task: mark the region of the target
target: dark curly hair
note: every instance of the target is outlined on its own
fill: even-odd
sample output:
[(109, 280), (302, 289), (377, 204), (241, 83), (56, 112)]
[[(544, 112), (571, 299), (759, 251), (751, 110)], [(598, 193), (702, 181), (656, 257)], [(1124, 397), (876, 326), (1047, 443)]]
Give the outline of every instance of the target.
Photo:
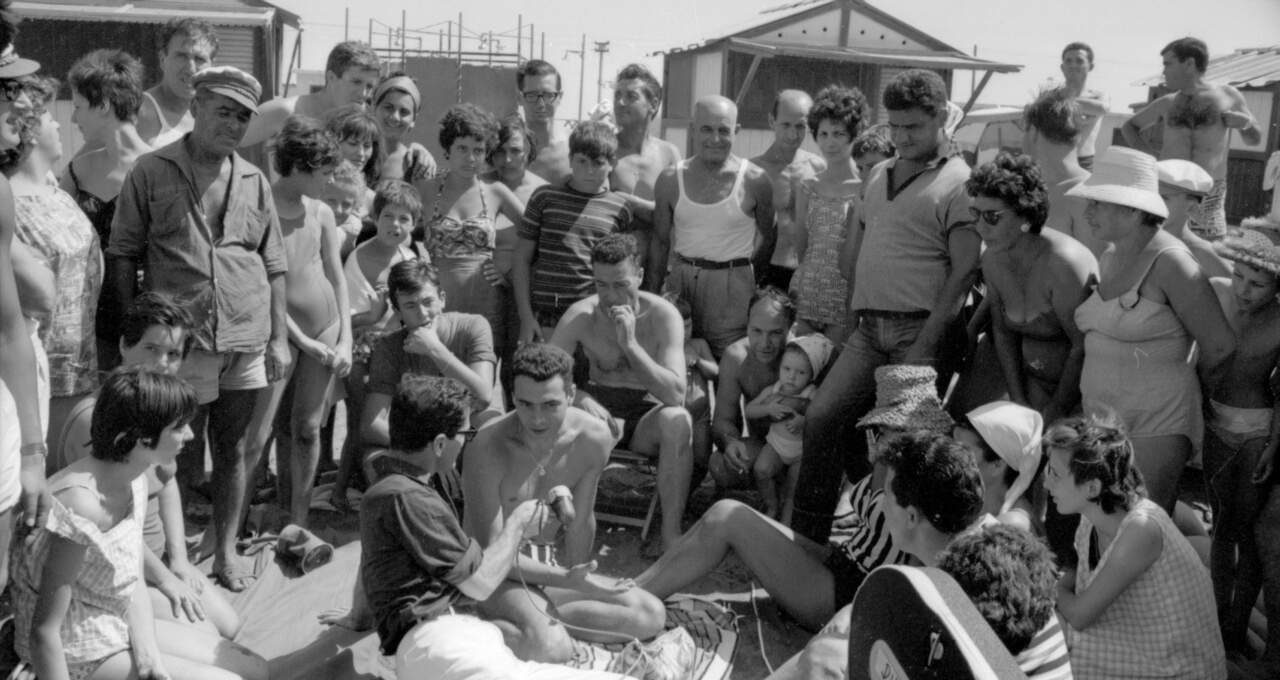
[(11, 175), (37, 146), (37, 138), (41, 128), (41, 118), (47, 111), (47, 103), (53, 100), (59, 88), (59, 84), (56, 79), (35, 75), (16, 78), (18, 92), (26, 95), (30, 105), (26, 107), (15, 106), (14, 112), (16, 133), (20, 141), (16, 147), (0, 151), (0, 172)]
[(557, 346), (546, 343), (529, 343), (520, 347), (512, 357), (511, 366), (513, 379), (524, 375), (535, 382), (544, 382), (558, 376), (562, 377), (565, 388), (572, 385), (574, 360), (570, 354)]
[(851, 156), (856, 159), (869, 153), (877, 153), (887, 158), (893, 157), (896, 153), (896, 148), (891, 139), (887, 125), (879, 124), (870, 127), (863, 132), (855, 139), (851, 152)]
[(615, 84), (628, 80), (640, 80), (643, 85), (642, 91), (647, 101), (654, 110), (658, 108), (662, 99), (662, 86), (649, 68), (637, 63), (631, 63), (618, 72), (615, 78)]
[(274, 167), (281, 176), (288, 176), (296, 171), (311, 172), (327, 167), (336, 166), (341, 159), (339, 148), (336, 141), (323, 129), (318, 121), (306, 116), (295, 114), (287, 119), (275, 142)]
[(148, 291), (138, 295), (125, 313), (120, 326), (120, 338), (127, 347), (133, 347), (141, 341), (147, 330), (153, 326), (162, 326), (170, 329), (183, 331), (184, 337), (182, 356), (186, 357), (194, 341), (193, 323), (186, 309), (174, 301), (170, 296), (152, 291)]
[(401, 180), (384, 180), (377, 184), (370, 218), (376, 221), (387, 206), (392, 205), (404, 208), (410, 212), (416, 222), (420, 220), (423, 207), (419, 192), (410, 184)]
[(885, 109), (892, 111), (902, 111), (916, 108), (920, 109), (930, 116), (935, 116), (947, 108), (948, 95), (945, 83), (937, 73), (921, 69), (911, 69), (898, 74), (891, 80), (884, 91), (882, 98)]
[(430, 262), (420, 259), (412, 259), (399, 262), (390, 268), (387, 279), (388, 295), (393, 307), (398, 311), (398, 298), (401, 293), (416, 294), (429, 285), (440, 291), (440, 281), (438, 271)]
[(965, 186), (971, 196), (982, 196), (1001, 201), (1028, 223), (1031, 233), (1040, 233), (1049, 211), (1047, 190), (1038, 167), (1033, 159), (1024, 154), (1000, 152), (993, 161), (975, 168)]
[(359, 143), (372, 142), (372, 152), (361, 171), (367, 184), (372, 185), (377, 184), (379, 172), (378, 160), (381, 156), (381, 132), (376, 118), (364, 108), (355, 104), (349, 104), (335, 110), (328, 115), (325, 129), (338, 143), (349, 141)]
[(172, 19), (165, 23), (156, 35), (156, 49), (162, 55), (166, 55), (173, 37), (180, 35), (195, 42), (204, 41), (210, 48), (210, 58), (216, 58), (220, 46), (218, 36), (215, 28), (205, 20), (196, 18), (181, 18), (179, 19)]
[(614, 233), (597, 240), (591, 250), (591, 262), (608, 265), (614, 265), (629, 260), (638, 267), (640, 266), (638, 245), (634, 235), (623, 233)]
[(115, 117), (121, 122), (134, 121), (142, 103), (142, 63), (126, 52), (116, 49), (99, 49), (91, 52), (77, 60), (68, 73), (68, 82), (72, 90), (86, 100), (91, 107), (99, 107), (105, 102), (109, 104)]
[(1076, 485), (1097, 479), (1101, 485), (1101, 492), (1094, 499), (1105, 513), (1130, 510), (1136, 500), (1147, 496), (1141, 473), (1136, 466), (1132, 445), (1122, 425), (1107, 418), (1090, 416), (1072, 418), (1060, 421), (1049, 428), (1042, 441), (1047, 450), (1058, 449), (1070, 453), (1069, 470)]
[(185, 380), (145, 367), (122, 367), (111, 373), (104, 382), (91, 417), (91, 456), (109, 462), (125, 462), (136, 445), (155, 447), (163, 430), (171, 426), (186, 424), (196, 416), (198, 401), (195, 391)]
[(615, 163), (617, 148), (617, 139), (612, 127), (602, 122), (589, 120), (580, 123), (575, 127), (569, 138), (569, 147), (571, 155), (582, 154), (593, 161), (603, 161), (611, 164)]
[(1059, 145), (1074, 145), (1082, 131), (1077, 123), (1079, 114), (1079, 107), (1074, 97), (1062, 86), (1045, 90), (1031, 103), (1025, 107), (1023, 119), (1026, 126), (1034, 127), (1039, 134)]
[(450, 438), (455, 437), (467, 422), (472, 396), (463, 384), (452, 378), (409, 374), (403, 377), (391, 402), (388, 414), (389, 444), (391, 449), (407, 452), (417, 452), (427, 447), (440, 434)]
[(948, 573), (964, 591), (1010, 653), (1015, 656), (1022, 653), (1054, 614), (1057, 582), (1054, 562), (1048, 549), (1040, 540), (1024, 530), (1004, 525), (993, 525), (955, 538), (939, 557), (938, 568)]
[(877, 454), (877, 459), (895, 473), (891, 485), (898, 506), (917, 508), (935, 529), (946, 534), (957, 534), (974, 524), (981, 515), (984, 501), (984, 488), (979, 468), (966, 447), (948, 436), (926, 431), (919, 431), (891, 436)]
[(868, 102), (859, 88), (851, 88), (838, 85), (830, 85), (819, 91), (807, 116), (807, 122), (812, 136), (816, 139), (820, 123), (826, 119), (841, 124), (852, 141), (867, 127)]
[(473, 138), (481, 141), (485, 146), (486, 158), (497, 145), (499, 124), (492, 114), (473, 104), (463, 103), (450, 108), (441, 119), (438, 140), (446, 155), (458, 138)]

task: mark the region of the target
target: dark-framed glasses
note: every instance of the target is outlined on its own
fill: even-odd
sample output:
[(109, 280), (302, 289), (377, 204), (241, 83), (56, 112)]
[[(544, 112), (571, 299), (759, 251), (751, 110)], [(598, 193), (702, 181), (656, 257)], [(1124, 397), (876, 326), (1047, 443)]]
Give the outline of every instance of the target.
[(527, 91), (521, 93), (524, 101), (531, 104), (540, 103), (555, 103), (560, 97), (562, 93), (558, 91), (553, 92), (543, 91)]

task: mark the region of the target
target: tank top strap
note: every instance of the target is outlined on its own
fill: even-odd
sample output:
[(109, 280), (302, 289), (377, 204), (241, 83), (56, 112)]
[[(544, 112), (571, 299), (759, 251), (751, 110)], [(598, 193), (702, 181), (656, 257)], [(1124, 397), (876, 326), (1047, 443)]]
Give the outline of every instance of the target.
[(142, 97), (145, 101), (150, 103), (151, 107), (155, 110), (156, 115), (161, 127), (158, 133), (164, 133), (169, 131), (172, 127), (168, 122), (158, 102), (151, 93), (147, 91), (142, 91)]
[(487, 208), (487, 202), (485, 196), (485, 188), (483, 184), (477, 181), (477, 185), (479, 190), (479, 195), (482, 209), (479, 218), (482, 219), (488, 219)]
[(683, 176), (686, 168), (686, 161), (681, 161), (676, 163), (676, 174), (679, 196), (679, 200), (687, 200), (685, 188), (685, 184), (683, 180)]
[(1173, 250), (1187, 250), (1185, 246), (1180, 243), (1174, 245), (1170, 245), (1158, 250), (1148, 263), (1140, 276), (1131, 288), (1129, 292), (1136, 293), (1149, 275), (1155, 264), (1161, 257), (1166, 252)]
[(735, 181), (729, 196), (736, 197), (740, 196), (743, 189), (745, 173), (748, 165), (751, 162), (745, 158), (740, 158), (740, 166), (736, 176)]

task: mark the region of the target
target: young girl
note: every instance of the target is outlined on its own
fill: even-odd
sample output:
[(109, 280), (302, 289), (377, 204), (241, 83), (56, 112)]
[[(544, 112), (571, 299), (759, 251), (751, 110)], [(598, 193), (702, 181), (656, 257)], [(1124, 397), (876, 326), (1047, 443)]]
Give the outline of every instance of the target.
[(360, 419), (362, 414), (372, 346), (389, 330), (398, 328), (399, 324), (387, 297), (387, 277), (392, 266), (400, 262), (418, 258), (418, 253), (409, 245), (412, 232), (421, 215), (422, 207), (418, 192), (408, 183), (398, 180), (381, 182), (374, 200), (375, 236), (359, 245), (351, 252), (344, 265), (353, 337), (352, 367), (345, 384), (348, 433), (342, 452), (331, 501), (337, 510), (346, 509), (346, 490), (356, 466), (360, 445)]
[[(380, 154), (375, 156), (378, 169), (377, 180), (398, 179), (413, 180), (434, 174), (435, 162), (421, 145), (410, 144), (409, 135), (413, 130), (423, 100), (415, 82), (405, 74), (397, 72), (390, 75), (381, 81), (375, 89), (373, 96), (373, 110), (380, 129)], [(416, 162), (420, 159), (426, 164)]]
[(800, 261), (793, 286), (796, 292), (798, 313), (797, 332), (802, 335), (816, 332), (823, 333), (834, 343), (842, 343), (848, 331), (848, 308), (849, 282), (840, 267), (840, 255), (848, 238), (858, 203), (861, 184), (851, 154), (854, 139), (865, 125), (863, 118), (868, 106), (864, 97), (858, 89), (830, 86), (820, 91), (808, 116), (808, 125), (828, 167), (816, 177), (804, 179), (796, 195), (796, 217), (801, 228), (796, 230), (796, 243)]
[(1121, 429), (1093, 417), (1067, 419), (1051, 427), (1043, 440), (1048, 456), (1044, 484), (1060, 514), (1082, 516), (1075, 538), (1078, 569), (1065, 571), (1059, 582), (1057, 609), (1066, 622), (1073, 674), (1079, 680), (1110, 678), (1178, 678), (1188, 680), (1220, 680), (1227, 677), (1226, 661), (1220, 632), (1211, 625), (1215, 615), (1212, 583), (1195, 551), (1160, 506), (1148, 499), (1129, 439)]
[(180, 379), (141, 368), (120, 369), (105, 380), (91, 420), (92, 456), (73, 463), (48, 480), (54, 503), (47, 520), (15, 552), (13, 591), (16, 620), (15, 646), (20, 657), (41, 678), (112, 680), (187, 677), (267, 678), (267, 664), (261, 657), (212, 633), (175, 623), (154, 620), (146, 588), (141, 587), (144, 544), (141, 527), (147, 504), (147, 471), (158, 465), (173, 466), (178, 450), (193, 436), (189, 424), (197, 408), (195, 391)]
[(352, 339), (346, 280), (339, 255), (341, 241), (331, 211), (320, 199), (331, 180), (333, 169), (339, 160), (337, 144), (312, 119), (295, 115), (287, 119), (276, 141), (275, 168), (280, 177), (272, 188), (288, 263), (286, 278), (288, 329), (293, 362), (288, 376), (260, 392), (258, 408), (250, 425), (250, 450), (262, 455), (273, 429), (277, 432), (277, 463), (281, 480), (292, 521), (305, 528), (320, 451), (319, 431), (333, 395), (335, 376), (344, 378), (351, 368)]
[[(363, 176), (367, 187), (375, 186), (379, 179), (379, 158), (381, 151), (381, 132), (377, 118), (360, 106), (350, 105), (335, 110), (328, 118), (326, 130), (338, 143), (341, 157), (355, 166)], [(374, 193), (368, 190), (370, 204)], [(367, 214), (367, 208), (361, 215)]]
[(369, 212), (372, 201), (372, 194), (356, 166), (344, 159), (334, 168), (331, 184), (325, 189), (324, 202), (332, 209), (341, 240), (340, 247), (340, 257), (344, 262), (360, 241), (364, 230), (364, 218)]
[[(764, 499), (766, 515), (788, 526), (791, 518), (794, 490), (798, 479), (805, 411), (816, 389), (814, 382), (824, 369), (833, 349), (833, 343), (819, 333), (792, 339), (786, 346), (779, 368), (779, 380), (759, 394), (745, 409), (745, 417), (749, 420), (769, 417), (773, 422), (766, 436), (766, 442), (753, 465), (758, 488)], [(781, 495), (776, 489), (775, 479), (784, 468), (787, 474)]]

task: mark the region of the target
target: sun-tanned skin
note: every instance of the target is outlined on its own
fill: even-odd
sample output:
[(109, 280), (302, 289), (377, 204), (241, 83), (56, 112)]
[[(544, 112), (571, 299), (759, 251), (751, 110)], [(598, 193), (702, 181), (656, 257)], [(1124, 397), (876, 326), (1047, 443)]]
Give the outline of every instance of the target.
[[(528, 171), (553, 184), (559, 184), (568, 178), (571, 172), (568, 138), (562, 134), (555, 124), (555, 115), (561, 96), (561, 80), (558, 72), (540, 75), (529, 75), (524, 78), (523, 89), (516, 94), (524, 113), (524, 118), (534, 136), (536, 148), (536, 159), (528, 165)], [(535, 96), (535, 101), (531, 102), (526, 99), (526, 92), (530, 96)]]
[[(637, 235), (642, 256), (647, 257), (648, 252), (647, 241), (652, 229), (655, 185), (662, 172), (680, 162), (682, 153), (672, 144), (649, 134), (649, 126), (658, 113), (657, 102), (650, 102), (645, 93), (645, 84), (643, 80), (632, 78), (618, 81), (615, 85), (613, 109), (614, 119), (618, 127), (618, 147), (615, 164), (609, 180), (612, 189), (626, 194), (633, 216), (633, 232)], [(654, 263), (644, 262), (646, 269)]]
[[(826, 162), (818, 155), (800, 148), (807, 132), (807, 115), (813, 104), (812, 98), (805, 92), (798, 90), (784, 90), (778, 93), (773, 110), (769, 116), (770, 127), (774, 133), (774, 140), (767, 149), (750, 161), (764, 170), (772, 183), (776, 225), (775, 243), (770, 246), (772, 266), (794, 271), (799, 263), (796, 238), (795, 187), (804, 179), (815, 176), (826, 168)], [(766, 281), (775, 285), (782, 281)]]
[[(172, 128), (189, 131), (195, 125), (190, 112), (190, 105), (195, 93), (190, 80), (197, 72), (212, 65), (214, 56), (214, 48), (209, 40), (180, 33), (172, 36), (164, 51), (160, 55), (162, 80), (147, 91), (160, 107), (159, 113), (153, 106), (145, 105), (139, 109), (136, 126), (138, 135), (149, 144), (153, 144), (166, 122)], [(157, 114), (164, 117), (163, 122)]]

